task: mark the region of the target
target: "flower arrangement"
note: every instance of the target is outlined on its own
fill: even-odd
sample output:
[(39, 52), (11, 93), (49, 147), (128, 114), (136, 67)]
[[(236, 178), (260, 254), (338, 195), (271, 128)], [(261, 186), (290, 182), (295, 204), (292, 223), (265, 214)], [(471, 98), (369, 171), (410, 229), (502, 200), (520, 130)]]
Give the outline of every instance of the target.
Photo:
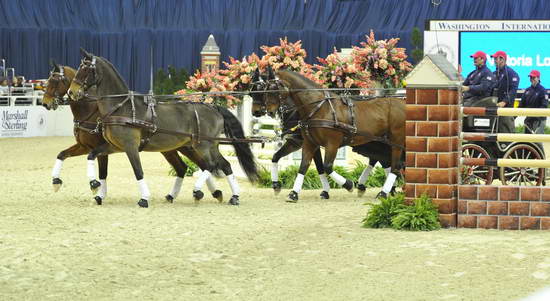
[(231, 82), (229, 77), (222, 75), (215, 71), (206, 73), (202, 73), (197, 70), (194, 75), (190, 77), (186, 84), (186, 89), (179, 90), (174, 93), (177, 95), (182, 95), (181, 99), (198, 102), (213, 103), (224, 106), (230, 107), (234, 107), (240, 100), (234, 96), (229, 94), (222, 94), (216, 95), (215, 93), (203, 95), (198, 94), (193, 94), (197, 92), (219, 92), (234, 91), (234, 83)]
[(362, 42), (360, 47), (353, 47), (352, 55), (354, 63), (360, 70), (364, 70), (370, 73), (371, 79), (381, 84), (383, 88), (396, 88), (402, 86), (401, 80), (412, 70), (412, 65), (406, 61), (407, 56), (404, 48), (399, 48), (395, 46), (400, 39), (394, 38), (387, 40), (375, 40), (374, 33), (371, 29), (370, 35), (367, 38), (367, 42)]
[[(312, 76), (317, 79), (316, 82), (328, 88), (366, 89), (372, 88), (373, 84), (370, 78), (371, 74), (367, 71), (358, 69), (354, 62), (352, 57), (345, 59), (340, 57), (334, 48), (334, 52), (325, 58), (317, 58), (321, 65), (315, 65), (313, 68), (318, 70)], [(352, 90), (351, 94), (366, 94), (367, 90), (362, 91), (356, 90)]]
[(254, 71), (259, 67), (263, 69), (267, 63), (262, 61), (255, 53), (247, 57), (243, 58), (243, 62), (230, 57), (230, 63), (223, 62), (224, 66), (228, 69), (223, 69), (219, 71), (220, 75), (224, 77), (222, 81), (227, 82), (228, 87), (231, 87), (233, 91), (243, 91), (250, 90), (252, 82), (252, 76)]
[(280, 69), (284, 69), (298, 72), (307, 73), (311, 66), (307, 64), (304, 60), (307, 55), (306, 51), (302, 47), (302, 43), (300, 40), (294, 43), (288, 41), (286, 37), (284, 39), (280, 39), (280, 45), (270, 47), (268, 46), (261, 46), (261, 48), (265, 53), (261, 60), (272, 67), (275, 71)]

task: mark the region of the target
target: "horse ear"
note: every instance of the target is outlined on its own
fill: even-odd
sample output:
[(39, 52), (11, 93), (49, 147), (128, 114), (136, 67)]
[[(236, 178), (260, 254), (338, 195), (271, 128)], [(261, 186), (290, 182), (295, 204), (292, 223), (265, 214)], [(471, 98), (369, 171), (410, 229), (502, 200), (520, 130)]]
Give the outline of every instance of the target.
[(252, 77), (252, 81), (254, 82), (259, 81), (260, 77), (260, 72), (258, 67), (257, 67), (254, 72)]
[(81, 46), (80, 51), (81, 56), (88, 58), (90, 58), (90, 60), (93, 55), (89, 53), (84, 49)]
[(275, 77), (272, 67), (269, 65), (267, 69), (268, 73), (268, 79), (273, 80), (271, 79), (275, 79)]

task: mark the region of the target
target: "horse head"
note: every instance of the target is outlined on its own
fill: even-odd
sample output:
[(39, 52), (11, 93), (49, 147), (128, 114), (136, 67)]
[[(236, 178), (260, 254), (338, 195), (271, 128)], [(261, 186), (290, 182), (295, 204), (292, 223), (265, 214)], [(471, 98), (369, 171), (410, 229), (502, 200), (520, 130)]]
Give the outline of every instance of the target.
[(287, 92), (284, 89), (283, 83), (277, 78), (272, 69), (269, 65), (267, 71), (262, 74), (259, 69), (256, 69), (252, 78), (252, 87), (250, 91), (253, 99), (252, 114), (257, 117), (267, 114), (273, 118), (286, 97)]
[(81, 48), (80, 50), (82, 56), (81, 63), (71, 83), (68, 93), (71, 98), (76, 101), (80, 100), (85, 96), (86, 92), (90, 87), (95, 85), (99, 82), (100, 78), (96, 71), (96, 64), (97, 58), (92, 54)]
[(46, 82), (46, 88), (42, 99), (42, 103), (45, 108), (49, 110), (51, 109), (55, 110), (62, 101), (63, 96), (68, 92), (69, 86), (71, 82), (74, 77), (74, 70), (65, 66), (59, 65), (53, 61), (50, 62), (53, 68), (51, 72), (49, 77)]

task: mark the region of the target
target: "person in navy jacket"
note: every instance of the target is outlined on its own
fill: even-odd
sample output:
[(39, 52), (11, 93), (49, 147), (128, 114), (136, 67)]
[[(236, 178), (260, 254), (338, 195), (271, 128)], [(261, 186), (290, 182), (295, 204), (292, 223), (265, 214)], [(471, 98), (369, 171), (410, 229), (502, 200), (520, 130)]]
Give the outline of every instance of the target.
[[(498, 107), (504, 107), (513, 108), (520, 80), (518, 74), (506, 64), (507, 60), (507, 54), (503, 51), (497, 51), (491, 56), (495, 61), (496, 69), (493, 74), (496, 78), (496, 85), (498, 102), (497, 103)], [(506, 116), (498, 117), (499, 123), (498, 132), (511, 133), (515, 132), (514, 117)]]
[[(531, 86), (526, 89), (522, 97), (520, 102), (519, 107), (526, 108), (548, 108), (548, 96), (544, 87), (540, 83), (540, 72), (536, 70), (532, 70), (529, 75)], [(524, 122), (525, 128), (525, 133), (529, 133), (544, 134), (545, 127), (546, 121), (546, 117), (526, 117)]]
[(469, 73), (462, 86), (463, 94), (463, 100), (464, 106), (471, 106), (475, 102), (491, 95), (494, 84), (494, 76), (491, 71), (487, 68), (486, 63), (487, 56), (483, 51), (478, 51), (471, 56), (474, 60), (475, 70)]

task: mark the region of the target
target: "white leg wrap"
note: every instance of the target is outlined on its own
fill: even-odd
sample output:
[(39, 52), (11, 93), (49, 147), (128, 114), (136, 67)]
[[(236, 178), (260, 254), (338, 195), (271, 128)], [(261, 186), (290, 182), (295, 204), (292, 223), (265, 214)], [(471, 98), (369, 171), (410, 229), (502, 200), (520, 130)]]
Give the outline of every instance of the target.
[(395, 174), (391, 173), (389, 173), (389, 174), (386, 179), (386, 180), (382, 189), (385, 193), (389, 193), (390, 192), (397, 177)]
[(107, 188), (106, 179), (100, 179), (99, 181), (101, 185), (98, 192), (98, 196), (102, 198), (102, 199), (106, 199), (105, 198), (107, 194)]
[(95, 161), (93, 160), (87, 160), (87, 175), (90, 181), (94, 180), (96, 179), (95, 172)]
[(278, 181), (278, 163), (272, 163), (271, 172), (271, 178), (273, 182)]
[(150, 196), (150, 192), (146, 183), (144, 179), (142, 179), (138, 181), (139, 188), (141, 193), (141, 198), (147, 200), (149, 200)]
[(389, 168), (385, 168), (384, 171), (386, 175), (386, 177), (390, 174), (391, 170), (391, 167), (387, 167)]
[(333, 171), (329, 176), (338, 184), (341, 186), (345, 184), (346, 183), (346, 179), (340, 175), (335, 171)]
[(183, 179), (182, 177), (176, 177), (173, 187), (170, 193), (171, 196), (175, 199), (178, 195), (180, 191), (182, 185)]
[(200, 175), (195, 184), (194, 191), (201, 190), (207, 178), (211, 175), (209, 171), (208, 170), (204, 170)]
[(240, 189), (238, 183), (234, 174), (230, 174), (232, 175), (227, 176), (227, 179), (231, 188), (233, 196), (234, 195), (240, 196)]
[(358, 180), (358, 184), (365, 184), (374, 166), (368, 165), (363, 171)]
[(300, 192), (302, 188), (304, 179), (304, 175), (299, 173), (298, 173), (295, 180), (293, 187), (293, 191), (297, 192), (295, 193), (300, 193)]
[(330, 190), (330, 185), (327, 177), (324, 173), (319, 175), (320, 179), (320, 180), (322, 184), (323, 191), (329, 192)]
[(213, 193), (215, 190), (216, 192), (216, 185), (214, 179), (214, 177), (210, 176), (206, 181), (207, 186), (210, 192)]
[(58, 159), (57, 158), (53, 168), (52, 173), (52, 178), (58, 178), (60, 174), (63, 162), (62, 160)]

